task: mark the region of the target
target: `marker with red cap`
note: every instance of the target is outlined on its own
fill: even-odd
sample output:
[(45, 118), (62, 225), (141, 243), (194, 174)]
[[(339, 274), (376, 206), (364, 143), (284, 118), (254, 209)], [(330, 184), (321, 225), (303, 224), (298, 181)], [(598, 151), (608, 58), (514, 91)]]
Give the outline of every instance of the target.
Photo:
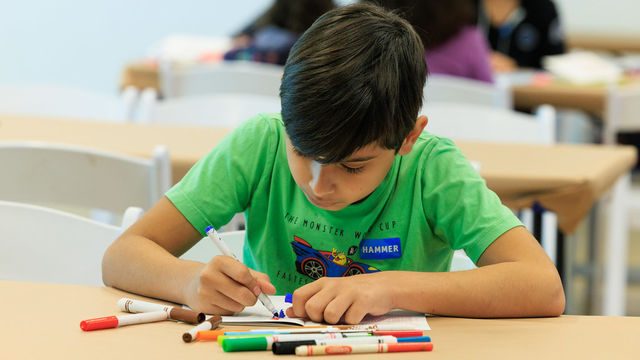
[(306, 345), (295, 347), (295, 354), (299, 356), (326, 355), (333, 355), (357, 353), (373, 353), (396, 352), (429, 351), (433, 351), (433, 344), (429, 342), (418, 342), (414, 343), (395, 343), (363, 344), (341, 345)]
[(86, 320), (80, 322), (80, 328), (85, 331), (89, 331), (96, 330), (114, 328), (128, 325), (146, 323), (161, 321), (168, 319), (169, 315), (165, 310), (150, 312), (117, 316), (111, 316)]

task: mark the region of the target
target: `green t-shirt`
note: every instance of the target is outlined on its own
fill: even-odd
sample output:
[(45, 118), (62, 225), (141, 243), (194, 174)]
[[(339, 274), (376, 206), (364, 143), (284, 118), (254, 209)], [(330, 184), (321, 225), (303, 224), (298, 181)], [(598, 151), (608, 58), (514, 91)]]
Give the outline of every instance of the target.
[(342, 276), (386, 270), (401, 270), (431, 272), (448, 271), (454, 250), (463, 249), (475, 263), (487, 247), (504, 232), (521, 224), (509, 209), (503, 206), (497, 196), (487, 188), (484, 181), (450, 140), (426, 133), (420, 136), (409, 155), (396, 157), (390, 171), (377, 189), (364, 200), (338, 211), (328, 211), (312, 205), (297, 186), (290, 172), (287, 160), (284, 125), (279, 114), (260, 114), (241, 124), (193, 167), (184, 178), (167, 193), (167, 197), (203, 236), (206, 227), (212, 225), (216, 228), (227, 223), (236, 212), (245, 212), (247, 229), (243, 255), (245, 264), (269, 275), (279, 294), (289, 292), (322, 276)]

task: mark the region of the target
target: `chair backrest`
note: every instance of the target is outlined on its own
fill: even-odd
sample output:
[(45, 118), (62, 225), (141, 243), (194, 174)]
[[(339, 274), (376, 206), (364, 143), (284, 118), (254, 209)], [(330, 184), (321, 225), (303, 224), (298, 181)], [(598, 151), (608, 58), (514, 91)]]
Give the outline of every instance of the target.
[(424, 106), (421, 113), (426, 114), (429, 118), (429, 122), (425, 130), (430, 133), (458, 140), (471, 140), (500, 142), (537, 143), (550, 144), (555, 142), (555, 110), (550, 105), (543, 105), (537, 110), (536, 115), (521, 113), (511, 110), (473, 104), (446, 102), (432, 103)]
[(89, 209), (102, 209), (118, 214), (129, 206), (136, 206), (147, 209), (160, 199), (170, 186), (171, 174), (168, 151), (165, 146), (159, 146), (154, 149), (152, 159), (138, 158), (73, 146), (57, 144), (33, 142), (0, 142), (0, 164), (2, 164), (2, 176), (0, 176), (0, 200), (52, 205), (57, 204), (83, 207)]
[(87, 120), (102, 120), (123, 122), (131, 120), (132, 112), (139, 92), (133, 87), (126, 87), (119, 96), (113, 96), (96, 93), (82, 89), (44, 85), (2, 85), (0, 89), (0, 113), (86, 119)]
[(169, 98), (194, 95), (216, 93), (245, 93), (278, 97), (283, 70), (282, 66), (254, 62), (236, 61), (224, 61), (219, 63), (209, 64), (195, 64), (183, 65), (167, 62), (160, 64), (160, 77), (161, 91), (164, 98)]
[(427, 104), (443, 102), (453, 102), (482, 105), (491, 106), (508, 109), (512, 107), (512, 98), (509, 86), (506, 81), (500, 80), (503, 78), (497, 78), (496, 84), (491, 84), (484, 82), (465, 78), (438, 74), (433, 74), (428, 77), (424, 88), (423, 99), (423, 103)]
[(260, 112), (280, 112), (281, 107), (280, 98), (271, 96), (239, 93), (224, 93), (190, 96), (168, 99), (157, 101), (153, 95), (149, 95), (150, 91), (145, 90), (140, 103), (139, 122), (146, 123), (173, 124), (192, 126), (207, 126), (234, 127)]
[[(197, 243), (179, 258), (184, 259), (198, 261), (205, 263), (209, 262), (215, 255), (223, 255), (214, 244), (212, 240), (207, 237), (205, 237)], [(219, 234), (222, 240), (227, 244), (230, 249), (241, 262), (243, 259), (243, 249), (245, 238), (245, 230), (239, 231), (220, 232)]]
[(613, 144), (617, 142), (616, 135), (619, 132), (636, 132), (640, 131), (640, 122), (638, 119), (640, 112), (640, 85), (613, 86), (608, 89), (604, 117), (605, 125), (604, 138), (604, 142), (608, 144)]
[[(4, 280), (27, 281), (102, 286), (101, 266), (102, 257), (106, 249), (121, 233), (126, 228), (102, 223), (86, 218), (61, 211), (28, 204), (0, 201), (0, 232), (2, 239), (0, 243), (0, 279)], [(137, 210), (130, 207), (127, 212)]]

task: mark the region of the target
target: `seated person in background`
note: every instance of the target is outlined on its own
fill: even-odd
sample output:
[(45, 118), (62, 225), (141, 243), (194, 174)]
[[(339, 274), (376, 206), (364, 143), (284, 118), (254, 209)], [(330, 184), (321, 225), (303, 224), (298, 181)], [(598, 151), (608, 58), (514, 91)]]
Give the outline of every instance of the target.
[(486, 82), (492, 82), (492, 70), (489, 62), (490, 54), (490, 48), (483, 34), (475, 25), (475, 14), (472, 0), (372, 0), (371, 2), (379, 4), (390, 9), (397, 9), (412, 25), (421, 38), (425, 49), (427, 65), (431, 74), (443, 74), (468, 78)]
[(477, 0), (478, 23), (485, 33), (494, 51), (491, 60), (492, 66), (495, 72), (509, 72), (521, 68), (542, 68), (541, 60), (544, 56), (564, 53), (565, 49), (564, 38), (555, 6), (551, 0)]
[(321, 15), (334, 7), (333, 0), (275, 0), (269, 9), (242, 31), (234, 37), (234, 48), (224, 55), (224, 60), (244, 60), (284, 65), (291, 48), (300, 35)]
[[(103, 259), (103, 278), (106, 285), (183, 304), (207, 313), (231, 314), (255, 303), (261, 291), (268, 294), (293, 292), (293, 302), (286, 315), (333, 323), (358, 324), (366, 314), (381, 315), (394, 308), (441, 315), (481, 317), (559, 316), (564, 310), (564, 293), (558, 272), (538, 243), (490, 189), (451, 140), (422, 132), (429, 119), (419, 115), (427, 72), (421, 40), (406, 20), (375, 5), (355, 4), (329, 11), (318, 19), (296, 42), (286, 63), (281, 86), (282, 113), (256, 115), (232, 131), (136, 223), (126, 230), (107, 250)], [(204, 237), (206, 226), (220, 227), (242, 210), (248, 216), (242, 263), (229, 256), (215, 256), (207, 264), (177, 258)], [(463, 249), (480, 267), (471, 271), (448, 272), (455, 249)]]

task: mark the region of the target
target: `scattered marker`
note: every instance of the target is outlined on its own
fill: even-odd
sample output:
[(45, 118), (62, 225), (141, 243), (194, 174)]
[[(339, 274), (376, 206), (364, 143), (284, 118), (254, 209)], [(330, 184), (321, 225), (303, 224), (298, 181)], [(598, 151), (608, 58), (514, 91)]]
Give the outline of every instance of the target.
[(292, 303), (292, 294), (288, 293), (285, 296), (285, 302), (288, 303)]
[(280, 318), (284, 318), (286, 317), (284, 312), (281, 308), (279, 315)]

